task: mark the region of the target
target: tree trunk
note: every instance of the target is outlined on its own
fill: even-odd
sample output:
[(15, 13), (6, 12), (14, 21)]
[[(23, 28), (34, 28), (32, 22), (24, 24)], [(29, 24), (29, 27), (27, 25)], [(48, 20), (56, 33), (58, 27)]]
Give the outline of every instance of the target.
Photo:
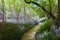
[(16, 20), (19, 25), (19, 13), (17, 11), (16, 16)]
[(3, 12), (2, 19), (2, 25), (4, 28), (4, 12), (5, 14), (4, 7), (4, 0), (2, 0), (2, 14)]
[(58, 0), (58, 12), (57, 16), (58, 28), (60, 25), (60, 7), (59, 3), (60, 5), (60, 0)]

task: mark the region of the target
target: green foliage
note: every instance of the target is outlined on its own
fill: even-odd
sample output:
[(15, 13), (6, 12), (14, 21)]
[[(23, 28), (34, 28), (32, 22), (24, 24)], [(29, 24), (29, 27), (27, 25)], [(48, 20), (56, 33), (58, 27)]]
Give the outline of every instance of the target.
[[(39, 36), (36, 36), (36, 40), (60, 40), (60, 34), (58, 34), (54, 35), (50, 30), (50, 32), (46, 32), (42, 34), (43, 36), (43, 38), (40, 33), (36, 34)], [(40, 35), (41, 37), (39, 37)]]
[(25, 24), (19, 24), (20, 26), (24, 26), (24, 29), (22, 31), (23, 33), (27, 31), (36, 25), (38, 24), (27, 23), (23, 23)]
[(32, 24), (30, 23), (25, 23), (24, 26), (27, 27), (32, 27)]
[(31, 0), (24, 0), (26, 1), (24, 2), (31, 3)]
[(47, 21), (43, 22), (38, 31), (41, 32), (48, 30), (49, 31), (52, 24), (51, 20), (45, 20)]
[[(36, 36), (35, 36), (36, 37), (36, 40), (48, 40), (48, 38), (52, 38), (52, 37), (50, 37), (51, 35), (49, 34), (49, 31), (50, 31), (52, 24), (51, 20), (48, 20), (49, 19), (45, 20), (45, 22), (42, 23), (42, 25), (40, 25), (40, 28), (37, 30), (37, 32), (36, 32)], [(42, 37), (38, 37), (42, 35)], [(49, 39), (49, 40), (51, 40), (51, 39)], [(49, 36), (50, 35), (50, 36)], [(49, 37), (48, 36), (49, 36)], [(47, 38), (48, 37), (48, 38)]]
[(41, 40), (53, 40), (53, 36), (52, 33), (48, 32), (47, 33), (42, 35), (44, 36), (39, 39)]
[[(30, 16), (32, 15), (32, 16), (35, 16), (38, 15), (39, 17), (44, 17), (45, 15), (44, 14), (46, 13), (43, 10), (40, 9), (41, 8), (33, 4), (34, 5), (30, 4), (30, 5), (28, 5), (27, 6), (23, 3), (24, 1), (21, 0), (4, 0), (5, 1), (5, 4), (4, 3), (5, 6), (4, 9), (6, 11), (5, 13), (6, 13), (7, 16), (9, 16), (11, 14), (10, 11), (15, 10), (17, 13), (20, 13), (21, 12), (21, 7), (23, 7), (23, 5), (25, 5), (24, 7), (27, 11), (30, 11), (28, 12)], [(22, 24), (24, 26), (24, 29), (21, 31), (17, 24), (13, 24), (13, 23), (6, 23), (4, 28), (2, 28), (2, 24), (0, 23), (0, 40), (20, 40), (21, 33), (23, 35), (24, 32), (25, 32), (34, 26), (35, 24), (30, 24), (30, 23)], [(38, 4), (42, 5), (44, 8), (46, 8), (47, 10), (50, 11), (50, 3), (49, 3), (49, 0), (25, 0), (26, 1), (26, 3), (31, 3), (31, 1), (37, 2)], [(40, 33), (45, 31), (50, 31), (50, 28), (51, 28), (51, 20), (47, 20), (45, 22), (43, 22), (43, 24), (40, 26), (39, 30), (37, 31), (37, 33)], [(55, 2), (56, 2), (56, 0), (50, 0), (51, 1), (52, 13), (54, 13), (55, 14), (56, 13), (56, 3)], [(42, 40), (53, 40), (53, 39), (51, 39), (52, 38), (52, 34), (49, 33), (47, 33), (47, 35), (44, 35), (44, 37), (42, 38)], [(56, 38), (56, 40), (60, 40), (59, 38), (60, 36), (58, 34)], [(0, 0), (0, 10), (2, 8), (1, 0)], [(29, 10), (28, 6), (30, 7), (31, 10)], [(14, 13), (16, 13), (13, 11)], [(30, 14), (32, 14), (30, 15)], [(26, 8), (27, 8), (27, 9)], [(2, 10), (1, 10), (2, 11)], [(22, 11), (23, 12), (23, 11)], [(1, 12), (2, 13), (2, 12)], [(47, 15), (47, 14), (46, 14)]]
[[(27, 23), (23, 24), (19, 24), (19, 27), (18, 24), (12, 23), (5, 23), (4, 29), (2, 26), (2, 23), (0, 23), (0, 40), (20, 40), (23, 34), (33, 27), (34, 27), (35, 24)], [(20, 27), (24, 26), (24, 29), (20, 28)], [(22, 29), (22, 30), (21, 31), (21, 29)]]
[(60, 40), (60, 34), (56, 34), (56, 40)]
[(20, 38), (21, 34), (20, 36), (21, 32), (20, 29), (17, 24), (9, 23), (5, 23), (5, 26), (3, 28), (0, 22), (0, 40), (20, 40)]

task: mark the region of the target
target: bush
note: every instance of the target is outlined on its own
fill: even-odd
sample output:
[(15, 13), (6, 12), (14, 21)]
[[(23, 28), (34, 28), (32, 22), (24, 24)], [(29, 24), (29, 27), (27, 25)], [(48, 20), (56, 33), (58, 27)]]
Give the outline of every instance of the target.
[[(32, 24), (30, 21), (29, 23), (19, 24), (20, 25), (22, 30), (21, 31), (23, 32), (27, 31), (36, 25), (38, 25), (36, 23)], [(22, 28), (23, 28), (24, 29), (22, 29)]]
[(46, 32), (49, 32), (51, 28), (52, 24), (51, 20), (46, 20), (46, 21), (42, 23), (43, 24), (39, 26), (41, 27), (37, 30), (36, 36), (36, 40), (47, 40), (47, 35), (43, 34)]
[(60, 40), (60, 34), (56, 32), (56, 33), (51, 29), (52, 25), (51, 21), (49, 20), (47, 20), (44, 22), (43, 23), (38, 30), (36, 34), (36, 40)]
[(52, 25), (52, 24), (51, 20), (46, 20), (46, 21), (41, 24), (43, 25), (40, 25), (40, 29), (39, 27), (38, 32), (40, 32), (40, 33), (44, 31), (49, 31)]
[[(24, 33), (26, 32), (34, 26), (35, 24), (28, 23), (22, 24), (9, 23), (5, 23), (5, 25), (6, 26), (2, 27), (2, 23), (0, 21), (0, 40), (20, 40)], [(19, 27), (23, 27), (24, 25), (24, 29), (22, 30), (20, 29), (23, 29)]]
[(20, 40), (20, 38), (21, 34), (20, 36), (21, 32), (20, 29), (17, 24), (9, 23), (5, 23), (5, 26), (3, 28), (0, 22), (0, 40)]

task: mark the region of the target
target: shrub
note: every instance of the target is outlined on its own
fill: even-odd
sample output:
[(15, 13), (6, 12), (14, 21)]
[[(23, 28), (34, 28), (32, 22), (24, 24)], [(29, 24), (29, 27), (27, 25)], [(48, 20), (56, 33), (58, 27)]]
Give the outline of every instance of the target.
[(3, 27), (1, 26), (1, 22), (0, 25), (0, 40), (20, 40), (20, 36), (21, 32), (20, 29), (17, 24), (11, 23), (5, 23), (5, 26)]
[[(51, 28), (52, 24), (51, 20), (46, 20), (46, 21), (42, 23), (43, 24), (39, 26), (41, 27), (37, 30), (36, 35), (36, 40), (47, 40), (47, 36), (49, 36), (44, 34), (45, 32), (49, 32)], [(42, 36), (42, 37), (41, 38), (41, 36)]]
[(36, 40), (60, 40), (60, 34), (56, 32), (56, 33), (52, 30), (51, 29), (52, 24), (51, 21), (47, 20), (44, 22), (43, 23), (38, 30), (36, 34)]

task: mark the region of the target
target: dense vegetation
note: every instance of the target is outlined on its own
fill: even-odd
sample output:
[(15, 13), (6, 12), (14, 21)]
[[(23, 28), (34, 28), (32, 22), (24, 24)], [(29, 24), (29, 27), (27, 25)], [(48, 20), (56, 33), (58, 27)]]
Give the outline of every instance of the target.
[(0, 40), (21, 40), (22, 36), (32, 28), (33, 28), (37, 25), (39, 25), (39, 29), (35, 29), (38, 30), (36, 32), (35, 39), (38, 40), (60, 40), (60, 4), (59, 6), (60, 2), (59, 0), (0, 0)]
[[(0, 21), (0, 40), (20, 40), (20, 39), (25, 32), (33, 27), (35, 24), (28, 24), (30, 23), (26, 24), (27, 23), (24, 24), (20, 24), (20, 25), (13, 23), (5, 23), (5, 25), (6, 26), (2, 27), (2, 23)], [(21, 30), (20, 27), (20, 26), (24, 26), (25, 28)]]

